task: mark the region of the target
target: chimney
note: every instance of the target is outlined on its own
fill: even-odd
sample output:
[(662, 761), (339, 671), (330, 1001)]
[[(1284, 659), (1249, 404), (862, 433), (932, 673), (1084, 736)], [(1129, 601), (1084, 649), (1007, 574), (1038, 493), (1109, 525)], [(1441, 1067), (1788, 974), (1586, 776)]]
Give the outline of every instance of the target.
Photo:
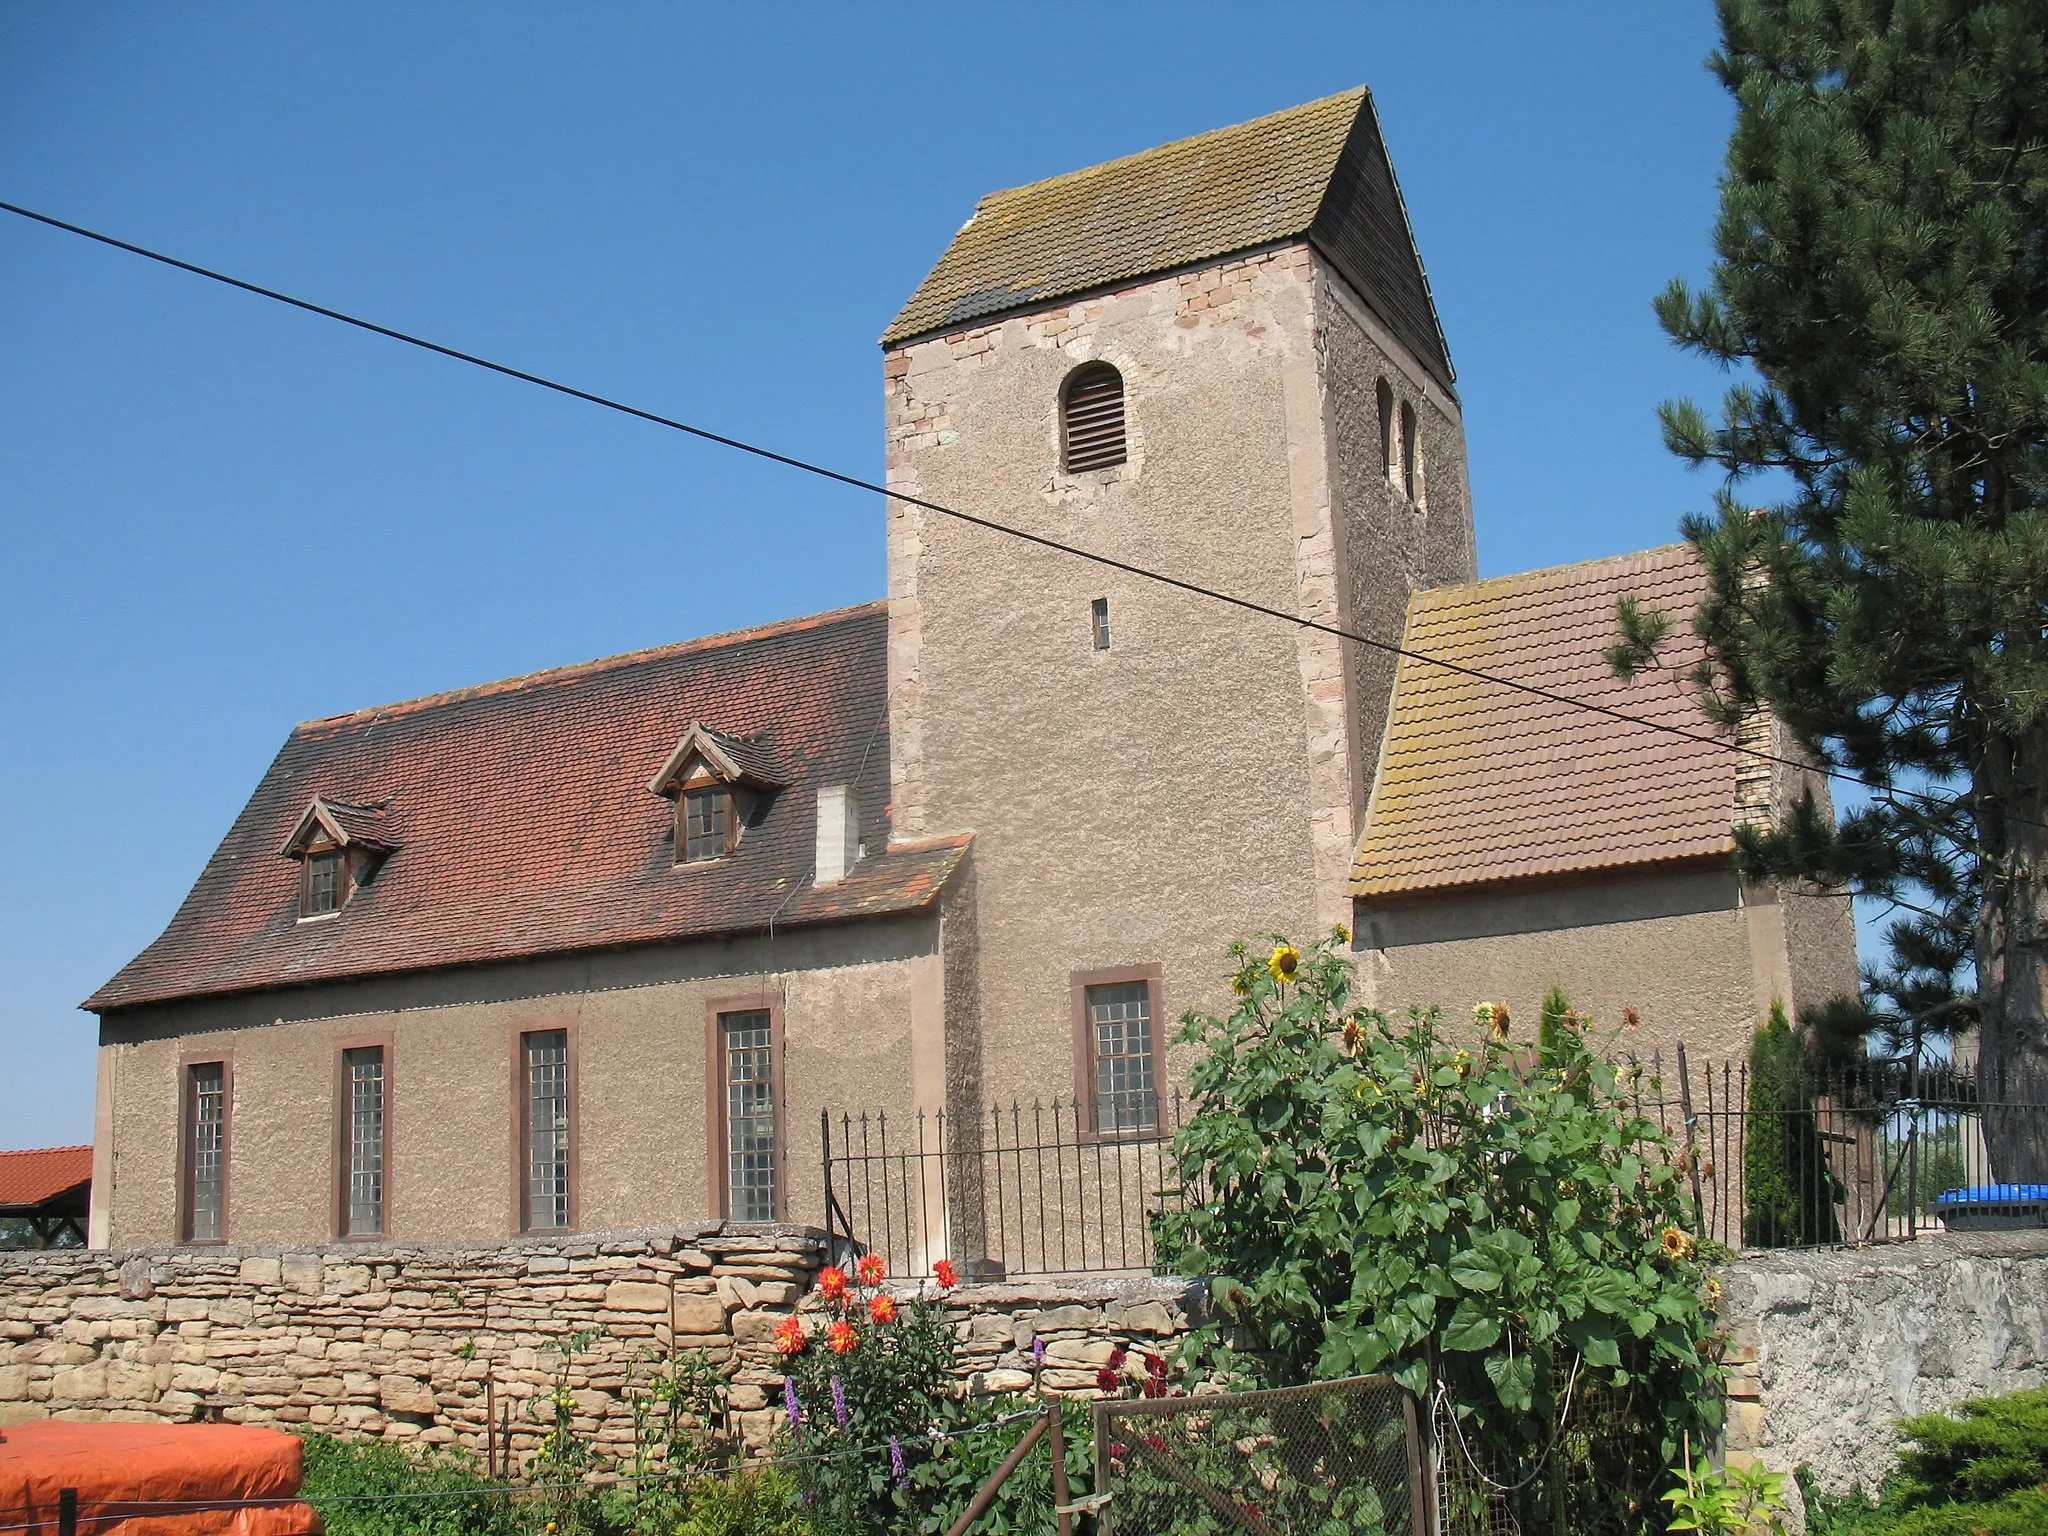
[(820, 786), (817, 793), (817, 819), (815, 883), (822, 886), (840, 883), (859, 858), (859, 821), (857, 799), (853, 789), (846, 785)]

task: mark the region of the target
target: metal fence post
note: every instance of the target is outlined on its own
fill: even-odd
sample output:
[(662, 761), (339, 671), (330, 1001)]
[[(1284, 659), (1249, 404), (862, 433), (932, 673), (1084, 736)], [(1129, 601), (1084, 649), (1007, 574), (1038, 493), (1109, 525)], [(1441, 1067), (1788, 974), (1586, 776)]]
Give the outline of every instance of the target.
[(1688, 1060), (1685, 1045), (1681, 1040), (1676, 1047), (1677, 1070), (1680, 1080), (1681, 1111), (1685, 1127), (1687, 1163), (1691, 1174), (1690, 1182), (1695, 1215), (1695, 1233), (1705, 1237), (1705, 1220), (1699, 1159), (1695, 1141), (1695, 1123), (1691, 1102)]
[(829, 1107), (820, 1111), (823, 1189), (824, 1193), (825, 1260), (828, 1265), (835, 1261), (833, 1166)]
[(64, 1488), (59, 1491), (59, 1536), (77, 1536), (78, 1512), (78, 1491), (74, 1488)]

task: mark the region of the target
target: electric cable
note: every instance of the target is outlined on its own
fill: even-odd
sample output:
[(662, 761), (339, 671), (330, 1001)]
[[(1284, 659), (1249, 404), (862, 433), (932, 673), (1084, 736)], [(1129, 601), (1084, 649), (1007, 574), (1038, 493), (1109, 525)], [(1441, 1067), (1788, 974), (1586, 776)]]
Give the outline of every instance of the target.
[(1809, 763), (1723, 737), (1704, 734), (1413, 649), (1407, 645), (1362, 634), (991, 519), (586, 390), (303, 299), (18, 205), (0, 200), (1, 210), (276, 302), (771, 462), (1226, 605), (1550, 702), (1595, 714), (1622, 724), (1669, 735), (1858, 787), (1878, 796), (1905, 796), (1941, 809), (1948, 803), (1933, 795), (1899, 786), (1877, 784), (1845, 770)]

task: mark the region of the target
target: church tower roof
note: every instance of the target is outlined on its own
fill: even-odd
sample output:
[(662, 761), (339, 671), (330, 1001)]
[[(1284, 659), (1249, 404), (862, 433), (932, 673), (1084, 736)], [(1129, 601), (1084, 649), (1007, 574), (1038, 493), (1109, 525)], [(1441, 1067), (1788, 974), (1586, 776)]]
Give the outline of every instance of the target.
[(1308, 238), (1433, 376), (1448, 389), (1455, 374), (1368, 91), (1362, 87), (1241, 124), (1213, 131), (1051, 179), (988, 194), (881, 338), (890, 347), (936, 332), (958, 329), (1061, 298), (1207, 262), (1275, 243)]

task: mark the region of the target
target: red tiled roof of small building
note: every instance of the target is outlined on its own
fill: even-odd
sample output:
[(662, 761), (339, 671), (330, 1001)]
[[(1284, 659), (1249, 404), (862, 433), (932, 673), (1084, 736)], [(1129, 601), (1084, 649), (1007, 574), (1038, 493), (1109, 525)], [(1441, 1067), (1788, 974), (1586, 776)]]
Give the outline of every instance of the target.
[(90, 1145), (0, 1152), (0, 1213), (16, 1212), (42, 1205), (91, 1182), (93, 1149)]
[[(886, 847), (888, 778), (886, 604), (878, 603), (306, 723), (295, 729), (163, 934), (82, 1005), (100, 1012), (154, 1002), (641, 944), (923, 909), (965, 854), (968, 838)], [(673, 803), (647, 791), (650, 778), (694, 721), (757, 744), (789, 779), (727, 859), (673, 868)], [(398, 849), (335, 917), (299, 921), (297, 866), (278, 851), (314, 796), (351, 806), (383, 805), (380, 825)], [(854, 784), (871, 854), (837, 886), (812, 886), (817, 786)]]
[[(1451, 889), (1727, 855), (1733, 850), (1737, 754), (1710, 741), (1690, 741), (1405, 657), (1399, 662), (1389, 726), (1366, 822), (1355, 852), (1350, 892), (1364, 900), (1398, 900)], [(1420, 592), (1411, 599), (1405, 641), (1408, 650), (1713, 738), (1685, 672), (1704, 654), (1689, 621), (1707, 587), (1707, 575), (1688, 545), (1675, 545), (1612, 558)], [(1616, 601), (1626, 595), (1674, 620), (1658, 666), (1625, 683), (1614, 675), (1601, 653), (1617, 641)]]

